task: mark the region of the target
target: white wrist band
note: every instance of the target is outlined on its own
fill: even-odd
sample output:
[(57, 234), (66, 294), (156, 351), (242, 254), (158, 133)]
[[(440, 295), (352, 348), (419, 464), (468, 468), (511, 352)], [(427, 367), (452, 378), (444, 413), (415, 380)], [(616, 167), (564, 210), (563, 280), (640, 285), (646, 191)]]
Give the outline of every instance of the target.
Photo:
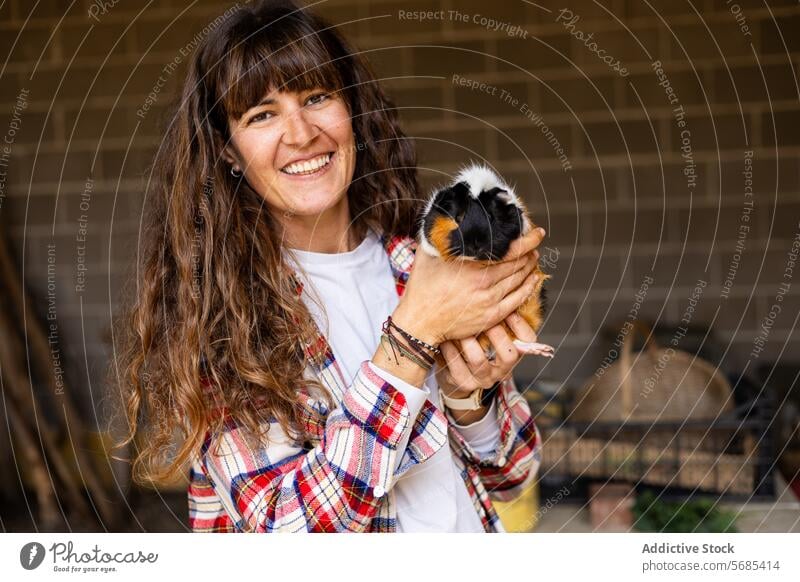
[(471, 393), (468, 397), (457, 399), (448, 397), (442, 391), (440, 394), (445, 405), (452, 410), (476, 410), (482, 407), (481, 401), (484, 388), (478, 388)]

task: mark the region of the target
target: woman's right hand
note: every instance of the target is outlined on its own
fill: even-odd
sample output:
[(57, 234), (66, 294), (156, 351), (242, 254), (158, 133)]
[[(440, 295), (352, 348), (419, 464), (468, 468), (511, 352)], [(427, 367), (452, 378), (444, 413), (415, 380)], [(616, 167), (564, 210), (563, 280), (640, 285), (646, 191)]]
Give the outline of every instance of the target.
[(418, 250), (411, 273), (399, 305), (392, 316), (399, 326), (424, 341), (435, 344), (445, 341), (473, 336), (497, 324), (521, 306), (535, 290), (535, 279), (530, 275), (538, 263), (538, 251), (535, 250), (544, 237), (544, 229), (537, 228), (512, 243), (507, 254), (500, 262), (489, 264), (473, 261), (445, 261)]

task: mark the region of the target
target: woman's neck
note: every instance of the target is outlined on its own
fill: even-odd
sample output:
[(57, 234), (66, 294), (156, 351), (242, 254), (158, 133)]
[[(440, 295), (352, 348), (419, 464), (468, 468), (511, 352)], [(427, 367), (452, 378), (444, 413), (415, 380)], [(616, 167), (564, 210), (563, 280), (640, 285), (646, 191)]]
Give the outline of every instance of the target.
[(352, 222), (346, 206), (344, 212), (340, 210), (327, 216), (329, 211), (320, 216), (284, 216), (282, 221), (284, 232), (283, 238), (287, 247), (304, 251), (330, 254), (348, 252), (356, 248), (363, 237), (359, 231)]

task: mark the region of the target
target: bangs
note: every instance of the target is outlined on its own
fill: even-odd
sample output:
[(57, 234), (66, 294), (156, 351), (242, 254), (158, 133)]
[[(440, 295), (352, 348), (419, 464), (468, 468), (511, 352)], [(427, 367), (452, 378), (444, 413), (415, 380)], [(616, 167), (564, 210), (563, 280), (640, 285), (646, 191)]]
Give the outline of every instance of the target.
[(238, 120), (246, 111), (255, 106), (270, 92), (275, 90), (297, 92), (321, 88), (330, 92), (340, 91), (345, 85), (339, 67), (346, 66), (346, 59), (333, 48), (326, 45), (322, 36), (326, 32), (317, 32), (298, 16), (290, 14), (272, 23), (259, 19), (253, 19), (239, 24), (251, 30), (233, 31), (232, 38), (245, 38), (239, 45), (229, 47), (220, 72), (222, 94), (217, 95), (217, 102), (222, 104), (223, 115)]

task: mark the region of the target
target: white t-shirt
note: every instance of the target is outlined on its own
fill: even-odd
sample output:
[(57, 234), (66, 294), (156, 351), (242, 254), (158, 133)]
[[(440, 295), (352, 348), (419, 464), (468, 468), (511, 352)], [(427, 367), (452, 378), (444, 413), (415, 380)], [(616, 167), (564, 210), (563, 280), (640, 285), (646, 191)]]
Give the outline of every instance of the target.
[[(325, 335), (349, 385), (363, 362), (371, 359), (379, 344), (382, 324), (394, 310), (399, 301), (388, 256), (378, 236), (371, 230), (356, 249), (343, 253), (316, 253), (293, 249), (292, 253), (301, 267), (296, 274), (304, 285), (304, 299), (309, 295), (318, 299), (327, 315), (327, 320), (314, 301), (306, 299), (306, 303), (321, 332)], [(483, 526), (456, 466), (448, 443), (427, 460), (408, 469), (394, 484), (397, 513), (397, 532), (484, 532)], [(371, 369), (405, 395), (413, 419), (418, 414), (426, 398), (438, 407), (438, 389), (433, 371), (429, 373), (422, 390), (401, 380), (370, 362)], [(484, 418), (468, 426), (457, 425), (460, 431), (476, 451), (481, 453), (494, 451), (499, 442), (499, 432), (494, 403)], [(402, 453), (408, 441), (411, 423), (400, 443), (398, 450)], [(292, 256), (286, 255), (292, 265)]]

